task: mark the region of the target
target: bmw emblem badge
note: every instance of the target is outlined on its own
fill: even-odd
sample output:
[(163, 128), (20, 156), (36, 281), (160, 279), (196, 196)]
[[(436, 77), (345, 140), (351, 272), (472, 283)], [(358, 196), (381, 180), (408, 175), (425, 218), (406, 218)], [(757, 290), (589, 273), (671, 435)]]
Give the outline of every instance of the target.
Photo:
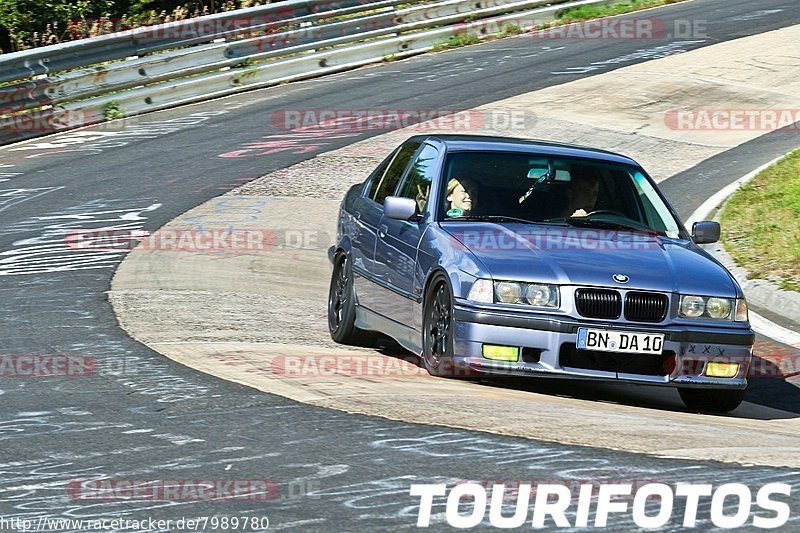
[(618, 273), (613, 275), (613, 280), (619, 283), (626, 283), (630, 280), (628, 276), (623, 274)]

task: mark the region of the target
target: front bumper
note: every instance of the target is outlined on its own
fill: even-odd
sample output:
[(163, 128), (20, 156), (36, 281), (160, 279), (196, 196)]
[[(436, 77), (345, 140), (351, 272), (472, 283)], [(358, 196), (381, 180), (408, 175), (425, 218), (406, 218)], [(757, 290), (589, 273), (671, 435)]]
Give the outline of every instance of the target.
[[(469, 370), (486, 374), (539, 376), (641, 383), (669, 386), (742, 389), (747, 387), (746, 378), (750, 365), (755, 334), (747, 327), (724, 328), (669, 326), (579, 320), (574, 317), (481, 309), (457, 303), (454, 307), (454, 363)], [(665, 334), (662, 356), (623, 354), (608, 352), (587, 352), (574, 349), (580, 327)], [(520, 347), (520, 360), (514, 363), (491, 360), (482, 356), (483, 343)], [(737, 374), (729, 379), (703, 375), (708, 362), (734, 362), (740, 364)]]

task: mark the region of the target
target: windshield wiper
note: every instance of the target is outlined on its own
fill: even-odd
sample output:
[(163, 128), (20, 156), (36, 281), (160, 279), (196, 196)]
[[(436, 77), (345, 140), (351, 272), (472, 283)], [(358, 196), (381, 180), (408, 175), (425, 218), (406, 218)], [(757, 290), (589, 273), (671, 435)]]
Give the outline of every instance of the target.
[(559, 222), (580, 227), (598, 227), (629, 230), (644, 233), (656, 235), (666, 235), (662, 232), (660, 232), (648, 227), (643, 227), (635, 225), (612, 221), (594, 219), (586, 217), (558, 217), (560, 218), (549, 219), (544, 222), (555, 223)]
[(471, 220), (469, 221), (484, 220), (514, 222), (527, 224), (552, 225), (561, 225), (565, 226), (569, 224), (563, 221), (536, 221), (503, 215), (465, 215), (453, 219), (449, 219), (448, 221), (463, 220)]

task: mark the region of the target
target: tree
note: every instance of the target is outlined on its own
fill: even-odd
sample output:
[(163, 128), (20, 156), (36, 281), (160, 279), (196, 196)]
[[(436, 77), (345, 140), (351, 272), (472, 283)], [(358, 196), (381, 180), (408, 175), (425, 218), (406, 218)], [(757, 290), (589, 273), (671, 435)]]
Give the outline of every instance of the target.
[(0, 0), (0, 26), (7, 28), (10, 45), (24, 48), (46, 44), (45, 38), (49, 32), (59, 41), (63, 39), (69, 22), (81, 19), (96, 19), (102, 17), (118, 17), (129, 9), (129, 1), (99, 0)]

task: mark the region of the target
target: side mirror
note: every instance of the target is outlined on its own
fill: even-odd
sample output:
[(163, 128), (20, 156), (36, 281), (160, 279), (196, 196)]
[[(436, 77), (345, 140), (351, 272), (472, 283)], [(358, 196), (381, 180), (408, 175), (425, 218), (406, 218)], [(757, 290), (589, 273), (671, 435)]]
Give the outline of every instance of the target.
[(417, 217), (418, 213), (418, 206), (416, 201), (411, 198), (392, 196), (387, 196), (384, 201), (384, 215), (390, 218), (400, 220), (410, 220)]
[(708, 221), (701, 221), (693, 224), (692, 229), (692, 240), (697, 244), (710, 244), (719, 241), (720, 235), (720, 225), (718, 222)]

